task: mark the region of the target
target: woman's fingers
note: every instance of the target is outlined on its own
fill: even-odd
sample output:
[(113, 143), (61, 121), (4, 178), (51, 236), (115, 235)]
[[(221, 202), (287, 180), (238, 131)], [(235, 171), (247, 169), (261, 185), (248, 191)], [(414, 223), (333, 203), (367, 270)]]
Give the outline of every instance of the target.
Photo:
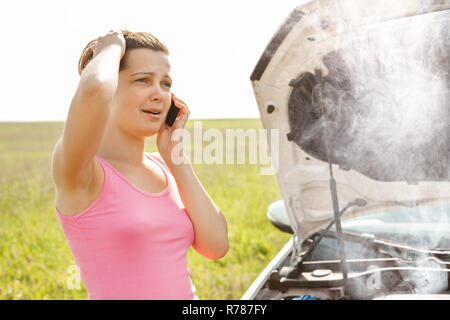
[(184, 114), (188, 114), (188, 116), (190, 112), (185, 102), (179, 99), (174, 96), (173, 99), (175, 106), (177, 106), (180, 110), (179, 115)]
[(121, 56), (122, 58), (124, 54), (126, 49), (126, 42), (124, 37), (122, 33), (114, 30), (110, 30), (108, 33), (102, 36), (98, 37), (94, 47), (93, 48), (93, 57), (95, 57), (105, 48), (112, 45), (118, 45), (121, 49)]
[(180, 110), (174, 125), (175, 128), (184, 128), (186, 122), (187, 122), (190, 112), (185, 102), (179, 99), (172, 94), (172, 98), (174, 102), (175, 106), (177, 106)]

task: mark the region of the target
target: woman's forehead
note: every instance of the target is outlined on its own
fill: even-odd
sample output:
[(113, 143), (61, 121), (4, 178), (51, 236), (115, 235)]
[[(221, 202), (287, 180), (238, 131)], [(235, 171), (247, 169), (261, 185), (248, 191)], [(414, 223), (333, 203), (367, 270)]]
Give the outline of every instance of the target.
[(149, 49), (140, 48), (131, 50), (127, 53), (126, 62), (126, 68), (128, 72), (133, 73), (138, 72), (142, 72), (159, 71), (167, 73), (170, 71), (170, 65), (168, 57), (164, 52), (159, 52)]

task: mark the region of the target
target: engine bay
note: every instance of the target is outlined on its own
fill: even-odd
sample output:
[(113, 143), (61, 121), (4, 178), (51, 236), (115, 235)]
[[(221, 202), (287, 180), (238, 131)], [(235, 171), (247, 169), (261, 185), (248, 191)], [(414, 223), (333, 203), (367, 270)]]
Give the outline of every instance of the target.
[[(373, 239), (367, 240), (367, 236), (361, 241), (346, 241), (345, 245), (347, 256), (348, 279), (344, 287), (343, 276), (341, 270), (341, 261), (337, 259), (321, 260), (325, 258), (334, 258), (338, 256), (336, 239), (333, 235), (325, 237), (309, 261), (303, 261), (300, 267), (295, 265), (295, 261), (305, 255), (306, 249), (297, 255), (292, 251), (270, 274), (266, 282), (255, 297), (256, 300), (274, 299), (279, 300), (307, 300), (378, 299), (387, 299), (392, 296), (407, 298), (413, 298), (418, 295), (425, 299), (428, 294), (434, 299), (436, 294), (442, 299), (446, 294), (450, 298), (449, 268), (450, 264), (450, 257), (448, 251), (428, 250), (422, 250), (409, 247), (398, 246), (390, 243), (373, 250)], [(310, 246), (313, 241), (310, 237), (304, 244), (304, 248)]]

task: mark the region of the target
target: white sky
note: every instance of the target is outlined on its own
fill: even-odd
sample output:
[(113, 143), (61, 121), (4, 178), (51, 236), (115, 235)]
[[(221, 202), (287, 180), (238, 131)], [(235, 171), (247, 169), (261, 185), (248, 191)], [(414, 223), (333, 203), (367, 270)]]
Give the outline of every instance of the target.
[(209, 118), (257, 118), (259, 114), (250, 81), (250, 75), (266, 46), (278, 28), (295, 7), (305, 2), (304, 0), (161, 0), (157, 1), (75, 0), (54, 1), (46, 0), (1, 1), (0, 8), (1, 45), (0, 56), (1, 69), (0, 76), (0, 121), (64, 121), (78, 82), (77, 63), (82, 50), (89, 41), (106, 33), (111, 29), (150, 32), (166, 44), (169, 49), (174, 93), (188, 104), (191, 111), (190, 119)]

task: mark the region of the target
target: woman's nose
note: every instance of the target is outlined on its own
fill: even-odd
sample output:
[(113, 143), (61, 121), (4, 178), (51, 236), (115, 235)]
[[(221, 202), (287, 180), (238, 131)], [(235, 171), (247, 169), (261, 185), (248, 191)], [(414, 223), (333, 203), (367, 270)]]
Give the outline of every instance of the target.
[(150, 100), (155, 101), (162, 101), (164, 97), (164, 93), (162, 88), (158, 85), (154, 85), (150, 94)]

